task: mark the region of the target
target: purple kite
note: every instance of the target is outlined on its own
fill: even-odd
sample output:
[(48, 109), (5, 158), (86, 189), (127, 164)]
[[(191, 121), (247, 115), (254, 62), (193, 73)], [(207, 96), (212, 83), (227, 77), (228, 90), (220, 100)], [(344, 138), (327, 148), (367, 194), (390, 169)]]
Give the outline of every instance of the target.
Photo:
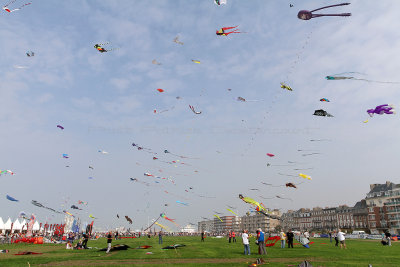
[(56, 126), (62, 130), (64, 130), (64, 127), (60, 125), (58, 125)]
[(373, 109), (368, 109), (367, 112), (370, 117), (371, 117), (375, 114), (380, 114), (378, 115), (387, 114), (393, 114), (395, 113), (394, 106), (392, 105), (386, 104), (382, 104), (384, 105), (380, 105)]
[(351, 3), (341, 3), (343, 4), (339, 4), (327, 6), (316, 9), (310, 11), (306, 10), (300, 10), (298, 13), (298, 18), (304, 20), (309, 20), (313, 18), (325, 16), (351, 16), (351, 13), (332, 14), (313, 14), (312, 12), (327, 8), (339, 6), (349, 5)]

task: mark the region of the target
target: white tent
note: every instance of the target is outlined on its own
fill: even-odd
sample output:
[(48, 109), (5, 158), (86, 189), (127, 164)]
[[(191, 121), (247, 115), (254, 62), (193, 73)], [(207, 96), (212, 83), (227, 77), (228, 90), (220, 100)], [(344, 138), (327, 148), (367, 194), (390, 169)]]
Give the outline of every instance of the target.
[(35, 220), (35, 222), (32, 229), (34, 231), (39, 231), (40, 229), (40, 225), (37, 220), (36, 222)]
[(4, 229), (6, 230), (10, 230), (11, 229), (11, 225), (12, 223), (10, 218), (8, 218), (8, 219), (4, 225)]
[(2, 218), (0, 216), (0, 231), (1, 233), (3, 229), (4, 231), (4, 223)]
[(22, 223), (21, 221), (21, 227), (23, 231), (25, 230), (26, 232), (27, 228), (27, 224), (26, 226), (27, 223), (25, 219), (24, 219)]
[(19, 231), (21, 231), (22, 227), (22, 226), (18, 219), (16, 219), (13, 224), (13, 231), (11, 232), (14, 232), (18, 230)]

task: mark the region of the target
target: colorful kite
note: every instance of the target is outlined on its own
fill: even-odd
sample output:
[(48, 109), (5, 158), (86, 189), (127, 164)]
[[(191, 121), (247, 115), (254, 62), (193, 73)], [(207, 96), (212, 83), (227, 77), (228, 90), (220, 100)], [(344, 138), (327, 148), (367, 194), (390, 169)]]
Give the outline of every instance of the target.
[(178, 201), (175, 202), (183, 205), (187, 206), (190, 204), (180, 201), (176, 200)]
[(323, 102), (331, 102), (326, 98), (321, 98), (320, 101)]
[(18, 202), (20, 201), (8, 195), (6, 195), (6, 199), (10, 200), (11, 201)]
[(318, 116), (335, 117), (324, 110), (322, 109), (318, 109), (320, 110), (315, 110), (313, 115)]
[(98, 152), (103, 154), (107, 154), (110, 153), (103, 150), (98, 150)]
[(13, 173), (11, 170), (3, 170), (5, 171), (0, 170), (0, 175), (3, 174), (9, 174), (14, 175), (14, 171)]
[(289, 86), (287, 85), (283, 82), (279, 83), (282, 85), (280, 87), (283, 89), (285, 89), (289, 91), (293, 91), (293, 89)]
[(245, 202), (252, 205), (253, 206), (255, 206), (257, 211), (260, 211), (265, 210), (265, 206), (261, 203), (258, 202), (253, 199), (248, 197), (245, 197), (241, 194), (239, 194), (239, 198), (243, 200)]
[(332, 14), (313, 14), (312, 12), (328, 8), (340, 6), (348, 5), (351, 3), (341, 3), (343, 4), (339, 4), (327, 6), (316, 9), (310, 11), (306, 10), (300, 10), (298, 13), (298, 18), (304, 20), (311, 20), (309, 19), (325, 16), (345, 16), (343, 17), (351, 16), (351, 13)]
[(227, 0), (214, 0), (215, 4), (219, 6), (223, 4), (226, 4), (227, 2)]
[(183, 45), (184, 43), (179, 40), (179, 36), (177, 36), (173, 39), (173, 43), (174, 42), (178, 44)]
[(3, 10), (9, 13), (20, 10), (21, 9), (26, 6), (31, 4), (31, 2), (23, 4), (23, 5), (18, 8), (10, 10), (8, 7), (11, 3), (12, 4), (14, 3), (18, 0), (11, 0), (11, 1), (4, 6), (3, 5)]
[(343, 73), (335, 74), (328, 76), (324, 77), (328, 80), (355, 80), (368, 82), (375, 83), (394, 84), (399, 84), (400, 82), (382, 81), (370, 80), (361, 78), (357, 78), (352, 76), (341, 76), (339, 75), (354, 74), (361, 74), (363, 73), (353, 72), (345, 72)]
[(224, 222), (218, 215), (214, 214), (214, 216), (218, 218), (221, 222)]
[(71, 217), (76, 217), (74, 215), (65, 210), (63, 212), (68, 215), (73, 216)]
[(134, 147), (137, 147), (138, 150), (142, 150), (152, 154), (158, 154), (156, 153), (151, 151), (151, 149), (143, 147), (144, 146), (139, 146), (138, 144), (132, 143), (133, 148)]
[(236, 214), (232, 209), (227, 208), (227, 210), (237, 216), (238, 216), (237, 212)]
[(192, 111), (192, 112), (196, 114), (200, 114), (203, 112), (199, 111), (201, 112), (196, 112), (193, 106), (189, 105), (189, 107)]
[(27, 51), (26, 53), (27, 57), (32, 57), (36, 54), (35, 53), (31, 51)]
[(304, 174), (300, 173), (299, 176), (305, 179), (312, 180), (311, 176)]
[(201, 64), (201, 62), (197, 60), (192, 60), (192, 62), (199, 64)]
[(168, 218), (165, 214), (166, 213), (161, 213), (160, 216), (165, 219), (173, 223), (178, 227), (180, 226), (175, 222), (175, 219)]
[(83, 202), (85, 201), (78, 200), (78, 204), (88, 205), (87, 204), (89, 203), (87, 202)]
[(167, 227), (157, 222), (155, 222), (153, 223), (164, 229), (168, 231), (169, 231), (171, 230)]
[(395, 114), (394, 105), (385, 104), (377, 106), (373, 109), (368, 109), (367, 112), (370, 117), (371, 117), (375, 114), (383, 115), (384, 114)]
[(163, 65), (155, 60), (157, 59), (153, 59), (152, 62), (152, 64), (159, 65)]
[(57, 125), (57, 128), (61, 128), (59, 129), (64, 130), (64, 127), (60, 125)]
[(91, 214), (89, 214), (89, 217), (93, 219), (98, 219), (95, 217)]
[(96, 49), (100, 52), (102, 53), (107, 52), (114, 51), (112, 50), (116, 50), (119, 48), (107, 48), (107, 49), (102, 46), (104, 46), (110, 43), (108, 41), (107, 43), (101, 44), (95, 44), (94, 47)]
[(69, 159), (67, 158), (69, 158), (68, 154), (62, 154), (63, 158)]
[[(223, 27), (216, 31), (216, 35), (221, 36), (227, 36), (232, 33), (243, 33), (241, 32), (236, 28), (239, 26), (235, 26), (233, 27)], [(233, 31), (227, 32), (225, 31), (230, 30), (233, 29)]]

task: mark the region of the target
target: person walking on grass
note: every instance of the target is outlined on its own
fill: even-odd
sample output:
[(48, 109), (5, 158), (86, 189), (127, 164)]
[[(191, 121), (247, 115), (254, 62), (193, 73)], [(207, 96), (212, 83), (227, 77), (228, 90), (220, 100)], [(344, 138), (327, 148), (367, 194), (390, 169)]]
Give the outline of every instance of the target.
[(110, 231), (107, 236), (107, 249), (106, 253), (109, 253), (111, 248), (112, 239), (112, 235)]
[(388, 246), (391, 246), (391, 235), (389, 231), (385, 231), (384, 236), (385, 234), (385, 238), (387, 239)]
[(338, 228), (337, 238), (340, 243), (340, 248), (342, 249), (344, 246), (344, 249), (347, 249), (345, 242), (345, 233), (341, 232), (340, 228), (339, 230)]
[(205, 231), (201, 232), (201, 242), (204, 242), (205, 234), (204, 232)]
[(162, 231), (159, 231), (159, 235), (158, 233), (159, 239), (159, 244), (163, 244), (162, 233)]
[(293, 243), (294, 235), (291, 229), (290, 228), (286, 235), (287, 237), (288, 244), (288, 248), (293, 248)]
[(339, 242), (338, 237), (336, 232), (333, 233), (333, 234), (335, 241), (335, 246), (338, 246)]
[(244, 247), (244, 255), (250, 255), (250, 248), (249, 243), (247, 230), (243, 230), (242, 237), (242, 239)]

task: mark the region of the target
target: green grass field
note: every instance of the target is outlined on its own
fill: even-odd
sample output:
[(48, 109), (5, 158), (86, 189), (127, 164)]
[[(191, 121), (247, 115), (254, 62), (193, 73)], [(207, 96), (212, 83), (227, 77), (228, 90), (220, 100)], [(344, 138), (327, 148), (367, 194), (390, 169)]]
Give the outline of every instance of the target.
[[(200, 237), (171, 237), (165, 236), (163, 245), (159, 245), (157, 236), (150, 239), (146, 237), (134, 239), (113, 240), (113, 244), (126, 244), (133, 248), (143, 245), (150, 245), (154, 247), (146, 250), (140, 249), (130, 249), (126, 251), (118, 251), (107, 254), (96, 249), (80, 250), (66, 250), (65, 245), (49, 244), (38, 245), (24, 244), (0, 245), (0, 249), (10, 249), (10, 254), (0, 254), (0, 266), (113, 266), (238, 266), (247, 266), (258, 258), (257, 247), (254, 243), (254, 238), (251, 239), (252, 256), (243, 256), (243, 246), (239, 237), (238, 242), (229, 244), (225, 238), (219, 239), (207, 237), (205, 242), (200, 242)], [(266, 262), (265, 266), (285, 266), (292, 265), (297, 266), (302, 260), (307, 260), (314, 266), (369, 266), (400, 266), (400, 243), (394, 242), (392, 247), (382, 246), (379, 240), (346, 240), (348, 249), (342, 250), (326, 239), (313, 239), (314, 243), (309, 250), (297, 244), (294, 249), (281, 249), (279, 241), (274, 247), (267, 248)], [(106, 248), (106, 239), (102, 238), (95, 241), (89, 240), (88, 247)], [(161, 247), (177, 243), (187, 245), (185, 247), (174, 250), (162, 250)], [(21, 251), (30, 251), (44, 253), (41, 255), (30, 255), (20, 256), (12, 255)], [(147, 256), (146, 252), (154, 252)]]

